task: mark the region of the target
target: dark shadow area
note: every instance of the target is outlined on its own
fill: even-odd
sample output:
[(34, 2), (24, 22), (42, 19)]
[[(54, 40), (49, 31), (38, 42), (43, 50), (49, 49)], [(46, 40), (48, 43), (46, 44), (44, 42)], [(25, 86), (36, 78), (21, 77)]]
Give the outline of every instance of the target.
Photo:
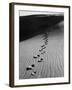
[[(19, 41), (22, 41), (30, 38), (39, 34), (41, 34), (47, 31), (49, 32), (51, 29), (47, 29), (54, 26), (60, 22), (63, 20), (64, 20), (64, 16), (60, 16), (50, 15), (52, 16), (46, 15), (30, 15), (28, 16), (20, 16), (19, 19), (19, 32), (20, 30), (19, 35)], [(56, 27), (54, 27), (54, 28), (55, 28)]]

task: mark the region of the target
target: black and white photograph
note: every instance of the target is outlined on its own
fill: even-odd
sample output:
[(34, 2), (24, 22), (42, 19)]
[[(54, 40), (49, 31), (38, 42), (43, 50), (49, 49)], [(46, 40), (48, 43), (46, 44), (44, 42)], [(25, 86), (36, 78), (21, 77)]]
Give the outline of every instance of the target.
[[(50, 12), (52, 13), (43, 14), (46, 12), (41, 12), (41, 14), (37, 12), (34, 12), (36, 13), (29, 11), (31, 12), (27, 11), (19, 11), (20, 15), (19, 20), (20, 29), (19, 27), (19, 36), (20, 34), (19, 39), (19, 79), (24, 79), (39, 78), (43, 78), (60, 77), (64, 77), (64, 14), (62, 13), (54, 13)], [(25, 14), (27, 13), (28, 15), (23, 15), (25, 12)], [(29, 14), (30, 12), (30, 16)]]
[[(66, 83), (65, 84), (69, 83), (70, 77), (69, 75), (70, 71), (70, 70), (69, 47), (70, 40), (69, 35), (70, 34), (69, 27), (70, 29), (69, 20), (69, 6), (59, 6), (45, 5), (25, 4), (11, 3), (10, 8), (11, 11), (10, 16), (11, 22), (10, 20), (11, 26), (10, 30), (13, 31), (9, 34), (11, 35), (10, 38), (12, 40), (10, 44), (11, 51), (10, 69), (10, 85), (11, 87), (18, 86), (32, 86), (41, 85), (62, 84)], [(11, 16), (12, 14), (13, 16), (12, 18)]]

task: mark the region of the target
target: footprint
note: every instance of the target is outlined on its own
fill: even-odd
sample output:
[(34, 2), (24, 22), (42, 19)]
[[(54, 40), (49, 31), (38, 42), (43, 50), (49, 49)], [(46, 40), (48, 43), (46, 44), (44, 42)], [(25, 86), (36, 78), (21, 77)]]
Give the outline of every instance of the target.
[(32, 70), (32, 66), (28, 66), (26, 69), (28, 72), (28, 70)]
[(36, 74), (36, 71), (35, 71), (30, 74), (33, 76)]
[(35, 67), (35, 64), (30, 65), (33, 67)]

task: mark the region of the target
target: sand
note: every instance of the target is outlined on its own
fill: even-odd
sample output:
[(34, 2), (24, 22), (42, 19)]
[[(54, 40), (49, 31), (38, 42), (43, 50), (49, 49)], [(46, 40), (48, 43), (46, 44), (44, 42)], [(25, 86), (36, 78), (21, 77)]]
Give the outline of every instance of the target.
[[(47, 53), (43, 54), (40, 54), (42, 53), (38, 51), (41, 49), (41, 45), (44, 45), (45, 44), (45, 40), (43, 40), (44, 36), (44, 34), (38, 35), (34, 37), (29, 39), (22, 42), (20, 42), (19, 47), (19, 79), (24, 79), (39, 78), (50, 78), (55, 77), (55, 78), (59, 77), (63, 77), (64, 75), (64, 33), (63, 28), (60, 28), (60, 30), (55, 29), (55, 30), (50, 31), (52, 32), (48, 32), (48, 38), (47, 36), (48, 42), (45, 49), (41, 52), (45, 51)], [(32, 70), (28, 70), (27, 72), (26, 68), (31, 65), (34, 64), (35, 64), (35, 67), (32, 68)], [(40, 55), (40, 57), (36, 59), (35, 59), (32, 57), (37, 55)], [(41, 58), (43, 58), (43, 61), (42, 62), (38, 62), (38, 60)], [(36, 72), (34, 75), (33, 72)]]

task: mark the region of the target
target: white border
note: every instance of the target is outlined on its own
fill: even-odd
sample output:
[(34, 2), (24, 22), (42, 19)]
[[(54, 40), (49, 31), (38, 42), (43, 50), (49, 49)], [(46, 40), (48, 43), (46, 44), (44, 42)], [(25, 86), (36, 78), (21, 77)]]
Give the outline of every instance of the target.
[[(69, 10), (68, 8), (63, 8), (59, 7), (61, 8), (56, 7), (58, 8), (54, 7), (48, 7), (38, 6), (34, 6), (20, 5), (15, 5), (14, 8), (14, 26), (15, 24), (14, 29), (14, 38), (15, 36), (14, 45), (14, 51), (15, 49), (14, 53), (15, 51), (14, 55), (15, 53), (14, 57), (15, 55), (14, 60), (14, 85), (17, 85), (15, 86), (19, 85), (23, 85), (38, 84), (42, 84), (53, 83), (68, 82), (68, 74), (69, 66), (68, 67), (69, 63), (68, 59), (69, 61), (69, 55), (68, 57), (69, 49), (68, 51), (69, 43), (68, 45), (69, 41), (68, 43), (69, 38), (68, 34), (69, 36), (69, 30), (68, 32), (69, 26), (69, 17), (68, 19), (69, 16), (68, 11), (69, 13), (68, 9)], [(29, 79), (19, 80), (19, 10), (30, 10), (39, 11), (43, 11), (58, 12), (63, 12), (64, 14), (64, 77), (56, 78), (50, 78), (36, 79)]]

